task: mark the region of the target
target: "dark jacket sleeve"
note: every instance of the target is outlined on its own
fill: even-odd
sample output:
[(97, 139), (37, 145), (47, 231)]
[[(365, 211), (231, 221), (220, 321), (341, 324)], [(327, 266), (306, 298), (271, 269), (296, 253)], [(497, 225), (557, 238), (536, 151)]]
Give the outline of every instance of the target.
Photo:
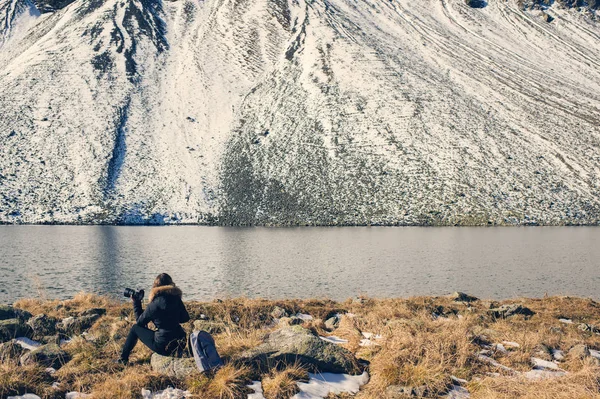
[(139, 319), (140, 316), (143, 312), (142, 304), (140, 300), (134, 300), (133, 303), (134, 312), (136, 320)]
[(181, 303), (181, 307), (180, 318), (179, 322), (182, 323), (188, 322), (190, 319), (189, 313), (187, 311), (182, 301)]
[[(144, 312), (138, 315), (136, 310), (137, 323), (136, 324), (142, 327), (146, 327), (148, 323), (154, 319), (156, 315), (158, 307), (157, 301), (152, 301), (154, 302), (149, 303)], [(141, 302), (138, 309), (141, 311)]]

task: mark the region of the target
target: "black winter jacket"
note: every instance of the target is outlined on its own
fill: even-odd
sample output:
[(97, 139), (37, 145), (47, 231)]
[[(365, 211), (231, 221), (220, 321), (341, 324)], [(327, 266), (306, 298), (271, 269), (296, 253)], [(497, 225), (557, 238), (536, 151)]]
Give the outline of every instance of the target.
[(166, 344), (174, 340), (183, 338), (187, 335), (179, 323), (184, 323), (190, 320), (189, 315), (181, 299), (182, 293), (180, 289), (173, 285), (159, 287), (153, 288), (149, 297), (150, 302), (143, 312), (141, 301), (134, 301), (134, 310), (138, 325), (145, 328), (151, 320), (158, 330), (155, 334), (155, 342), (159, 344)]

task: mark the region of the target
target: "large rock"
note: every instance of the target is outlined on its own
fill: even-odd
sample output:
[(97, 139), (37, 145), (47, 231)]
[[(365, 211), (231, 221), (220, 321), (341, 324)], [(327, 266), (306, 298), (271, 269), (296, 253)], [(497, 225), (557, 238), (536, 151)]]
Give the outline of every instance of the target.
[(184, 378), (190, 375), (198, 370), (194, 360), (194, 358), (180, 358), (164, 356), (154, 353), (151, 358), (151, 366), (153, 370), (171, 377)]
[(351, 374), (360, 373), (360, 368), (353, 354), (340, 346), (327, 342), (314, 335), (308, 330), (300, 326), (289, 326), (271, 333), (263, 344), (245, 352), (241, 355), (240, 360), (263, 370), (273, 366), (291, 364), (298, 362), (313, 371)]
[(14, 338), (23, 336), (24, 337), (31, 338), (33, 335), (33, 331), (30, 326), (20, 319), (16, 318), (11, 319), (0, 320), (0, 342), (4, 342), (9, 341)]
[(33, 330), (34, 338), (39, 339), (45, 336), (52, 336), (56, 334), (56, 326), (59, 320), (53, 317), (48, 316), (44, 314), (40, 314), (30, 319), (27, 323)]
[(13, 359), (17, 359), (21, 356), (24, 351), (23, 347), (15, 342), (11, 340), (11, 341), (0, 344), (0, 362), (3, 363), (9, 360)]
[(535, 312), (528, 308), (518, 304), (511, 304), (507, 305), (503, 305), (499, 307), (491, 309), (488, 312), (493, 318), (498, 319), (504, 319), (513, 316), (518, 315), (522, 315), (526, 317), (534, 316)]
[(571, 358), (580, 359), (584, 359), (591, 356), (590, 351), (587, 345), (581, 344), (579, 344), (574, 346), (569, 350), (568, 354)]
[(39, 347), (34, 350), (23, 355), (20, 359), (21, 366), (22, 365), (38, 364), (47, 367), (51, 367), (57, 369), (70, 360), (70, 356), (56, 344), (48, 344)]
[(284, 317), (288, 317), (289, 316), (288, 312), (284, 309), (278, 306), (275, 306), (270, 314), (274, 319), (280, 319)]
[(97, 314), (88, 315), (77, 317), (71, 317), (64, 319), (56, 325), (57, 329), (62, 333), (69, 335), (76, 335), (80, 334), (91, 327), (98, 318), (101, 316)]
[(26, 320), (32, 317), (31, 313), (20, 309), (17, 309), (9, 305), (0, 305), (0, 320), (4, 320), (16, 318), (23, 320)]

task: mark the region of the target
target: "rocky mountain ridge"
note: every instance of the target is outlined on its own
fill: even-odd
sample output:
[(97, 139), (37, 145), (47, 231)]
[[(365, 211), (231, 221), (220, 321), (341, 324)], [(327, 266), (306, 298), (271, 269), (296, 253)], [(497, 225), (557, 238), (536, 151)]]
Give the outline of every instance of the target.
[(0, 0), (0, 223), (197, 223), (234, 225), (361, 224), (442, 225), (598, 224), (600, 220), (600, 34), (596, 1), (494, 1), (430, 0), (416, 3), (405, 0), (205, 0), (36, 0)]

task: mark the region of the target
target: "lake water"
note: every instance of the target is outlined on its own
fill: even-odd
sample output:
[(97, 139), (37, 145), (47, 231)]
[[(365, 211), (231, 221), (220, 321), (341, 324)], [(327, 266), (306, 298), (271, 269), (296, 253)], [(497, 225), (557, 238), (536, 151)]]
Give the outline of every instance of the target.
[(499, 299), (521, 296), (572, 295), (600, 298), (600, 228), (588, 227), (463, 228), (366, 227), (322, 228), (235, 228), (190, 226), (178, 227), (64, 226), (0, 226), (0, 303), (11, 303), (22, 297), (68, 298), (81, 290), (119, 297), (125, 287), (148, 289), (159, 272), (168, 272), (183, 290), (185, 299), (207, 300), (235, 296), (282, 298), (324, 297), (342, 299), (362, 295), (377, 297), (401, 297), (417, 295), (440, 295), (459, 290), (481, 297)]

